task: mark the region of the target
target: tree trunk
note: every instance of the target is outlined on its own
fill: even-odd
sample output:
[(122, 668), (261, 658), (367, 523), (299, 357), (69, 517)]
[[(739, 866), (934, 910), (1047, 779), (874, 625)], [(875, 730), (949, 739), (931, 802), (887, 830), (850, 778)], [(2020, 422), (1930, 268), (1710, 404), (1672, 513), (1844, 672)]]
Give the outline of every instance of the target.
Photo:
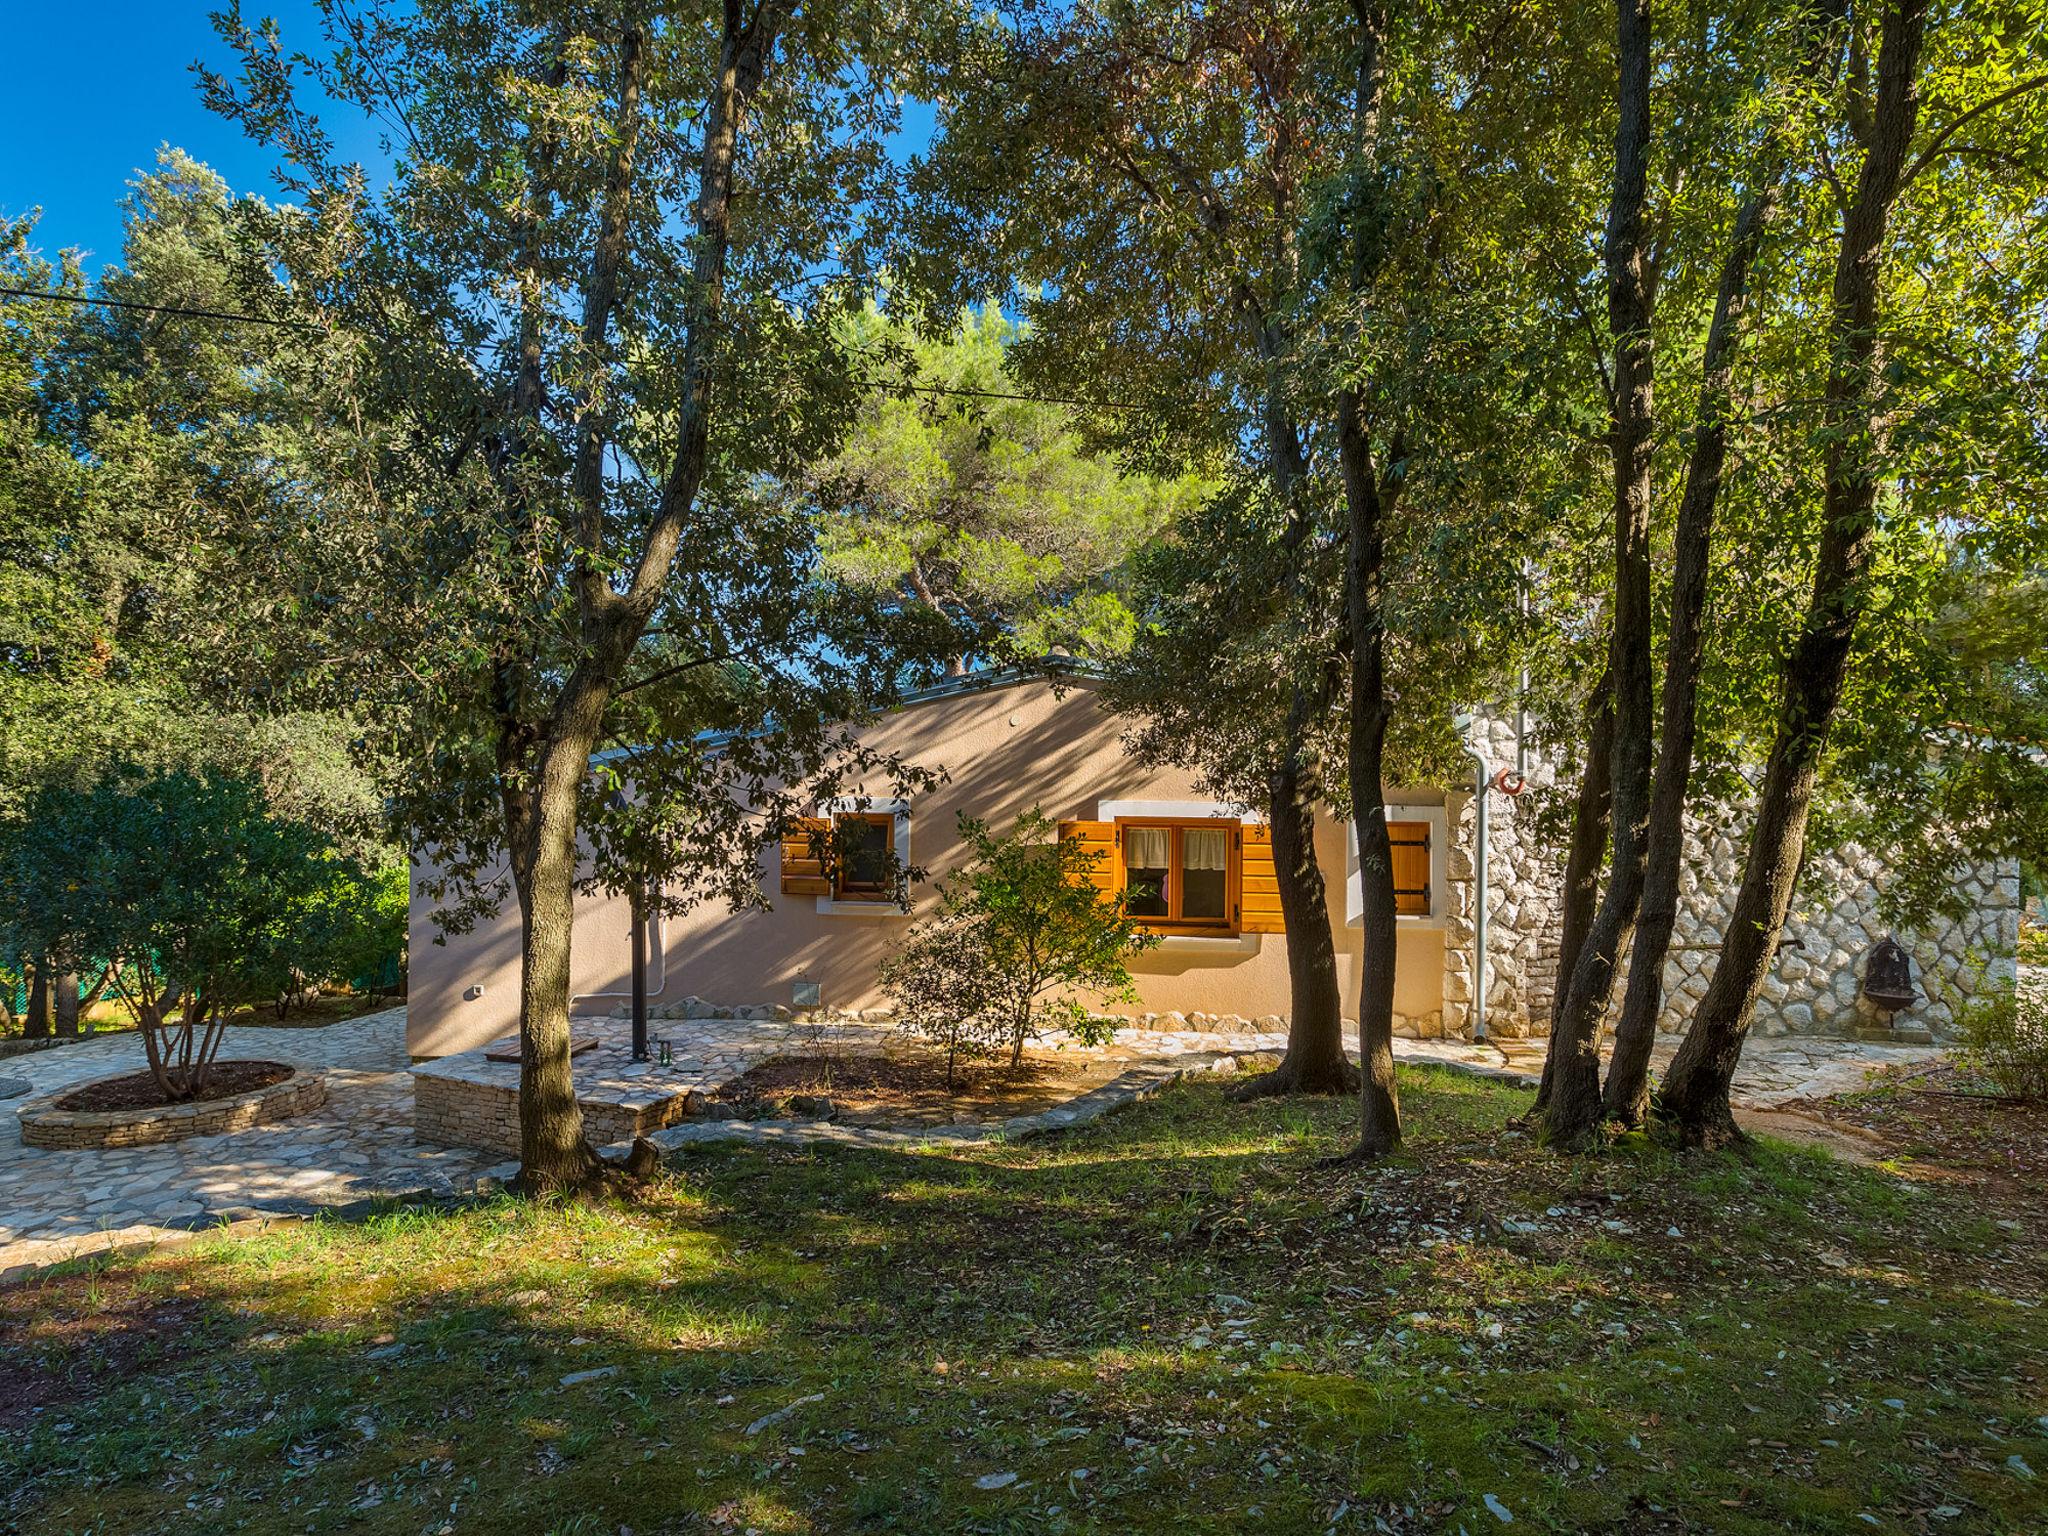
[(28, 1039), (48, 1039), (53, 1032), (52, 991), (49, 980), (47, 964), (39, 962), (34, 965), (27, 998), (27, 1009), (23, 1026), (23, 1038)]
[(53, 978), (53, 1010), (55, 1034), (59, 1037), (76, 1039), (79, 1033), (80, 999), (79, 978), (75, 972), (66, 971)]
[(574, 1085), (570, 1048), (571, 966), (577, 861), (577, 799), (590, 742), (556, 740), (542, 750), (538, 775), (530, 792), (508, 792), (506, 814), (513, 836), (513, 868), (521, 912), (520, 1076), (521, 1188), (531, 1194), (582, 1187), (601, 1166), (586, 1139)]
[[(1393, 497), (1382, 488), (1359, 398), (1349, 390), (1339, 392), (1339, 452), (1348, 509), (1347, 600), (1352, 662), (1348, 758), (1361, 889), (1362, 945), (1358, 1022), (1361, 1075), (1361, 1136), (1353, 1157), (1370, 1160), (1387, 1155), (1400, 1147), (1402, 1133), (1392, 1050), (1397, 916), (1383, 788), (1384, 746), (1390, 713), (1384, 671), (1384, 537)], [(1397, 445), (1391, 456), (1397, 464), (1402, 454)]]
[(1629, 974), (1604, 1095), (1606, 1116), (1632, 1127), (1640, 1123), (1648, 1105), (1648, 1066), (1663, 1001), (1663, 972), (1677, 916), (1685, 816), (1697, 726), (1696, 714), (1712, 536), (1726, 459), (1734, 362), (1749, 297), (1749, 276), (1778, 190), (1777, 177), (1743, 201), (1723, 264), (1715, 309), (1703, 355), (1699, 418), (1674, 536), (1672, 589), (1658, 753), (1652, 792), (1642, 904), (1630, 958)]
[[(1399, 1149), (1402, 1131), (1392, 1047), (1396, 943), (1396, 907), (1384, 797), (1384, 747), (1390, 712), (1385, 675), (1385, 538), (1405, 471), (1406, 451), (1398, 431), (1389, 444), (1385, 476), (1377, 464), (1365, 397), (1348, 385), (1335, 391), (1338, 460), (1346, 511), (1345, 626), (1350, 663), (1350, 712), (1347, 754), (1361, 893), (1361, 955), (1358, 1015), (1361, 1127), (1352, 1160), (1375, 1160)], [(1374, 163), (1384, 91), (1388, 12), (1377, 0), (1351, 0), (1358, 41), (1354, 112), (1354, 151), (1362, 167)], [(1364, 296), (1371, 274), (1376, 240), (1361, 229), (1352, 236), (1350, 279), (1353, 295)]]
[(1610, 673), (1604, 670), (1595, 687), (1564, 880), (1560, 891), (1561, 913), (1560, 939), (1551, 1009), (1551, 1023), (1540, 1088), (1531, 1114), (1540, 1116), (1547, 1107), (1553, 1081), (1554, 1046), (1571, 976), (1598, 903), (1610, 825), (1614, 713)]
[(1633, 928), (1644, 885), (1653, 748), (1654, 700), (1649, 533), (1652, 458), (1654, 357), (1651, 330), (1655, 287), (1645, 246), (1643, 216), (1650, 142), (1651, 25), (1649, 0), (1617, 0), (1618, 107), (1613, 182), (1604, 246), (1610, 329), (1614, 344), (1611, 410), (1615, 599), (1609, 663), (1613, 675), (1614, 735), (1611, 802), (1614, 848), (1608, 884), (1575, 961), (1553, 1035), (1551, 1085), (1544, 1126), (1545, 1140), (1566, 1147), (1584, 1145), (1602, 1121), (1598, 1047), (1617, 965)]
[(1918, 110), (1917, 74), (1928, 0), (1893, 0), (1884, 10), (1874, 109), (1862, 135), (1867, 150), (1854, 199), (1844, 216), (1833, 289), (1824, 481), (1824, 520), (1810, 601), (1798, 640), (1784, 667), (1776, 735), (1764, 772), (1744, 872), (1713, 978), (1657, 1097), (1658, 1108), (1682, 1143), (1710, 1146), (1739, 1138), (1729, 1098), (1732, 1080), (1795, 888), (1825, 733), (1840, 699), (1873, 557), (1879, 464), (1883, 450), (1877, 426), (1879, 277), (1889, 213), (1898, 196)]
[[(1351, 1092), (1360, 1080), (1343, 1053), (1341, 992), (1330, 925), (1327, 886), (1314, 851), (1314, 810), (1322, 779), (1309, 759), (1306, 742), (1311, 714), (1328, 706), (1334, 683), (1314, 692), (1295, 681), (1277, 760), (1267, 782), (1276, 883), (1285, 927), (1290, 987), (1288, 1045), (1278, 1068), (1238, 1084), (1231, 1096), (1240, 1100), (1297, 1093)], [(1313, 515), (1302, 494), (1309, 470), (1298, 427), (1280, 392), (1276, 371), (1286, 340), (1276, 327), (1257, 323), (1254, 336), (1269, 373), (1263, 411), (1269, 475), (1276, 497), (1288, 514), (1285, 541), (1292, 560), (1286, 598), (1298, 613), (1312, 598), (1301, 566), (1302, 548), (1313, 532)]]
[(1234, 1087), (1229, 1097), (1239, 1100), (1294, 1093), (1341, 1094), (1358, 1091), (1360, 1075), (1344, 1054), (1341, 997), (1325, 880), (1314, 850), (1314, 802), (1304, 789), (1298, 769), (1290, 763), (1277, 770), (1270, 780), (1269, 811), (1274, 869), (1286, 932), (1291, 1010), (1286, 1051), (1276, 1070), (1249, 1078)]

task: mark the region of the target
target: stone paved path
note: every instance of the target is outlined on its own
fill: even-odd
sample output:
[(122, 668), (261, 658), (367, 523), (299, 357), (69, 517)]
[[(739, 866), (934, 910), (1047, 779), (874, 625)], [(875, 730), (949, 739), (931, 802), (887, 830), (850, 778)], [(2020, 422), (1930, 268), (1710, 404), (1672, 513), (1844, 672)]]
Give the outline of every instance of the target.
[[(162, 1145), (102, 1151), (48, 1151), (21, 1146), (17, 1110), (22, 1099), (0, 1100), (0, 1271), (164, 1236), (169, 1231), (264, 1216), (295, 1215), (377, 1196), (468, 1188), (496, 1154), (418, 1145), (412, 1138), (412, 1081), (407, 1069), (403, 1008), (333, 1025), (304, 1029), (238, 1028), (228, 1030), (222, 1056), (270, 1059), (325, 1069), (330, 1093), (321, 1110), (286, 1122)], [(8, 1074), (29, 1079), (37, 1096), (85, 1079), (143, 1069), (142, 1044), (131, 1032), (14, 1058)]]
[[(51, 1152), (21, 1146), (15, 1100), (0, 1100), (0, 1273), (224, 1222), (299, 1215), (380, 1196), (466, 1191), (509, 1171), (498, 1153), (421, 1145), (412, 1139), (413, 1077), (406, 1058), (403, 1008), (318, 1029), (230, 1029), (223, 1055), (272, 1059), (327, 1070), (329, 1101), (312, 1116), (226, 1135), (115, 1151)], [(1067, 1106), (1011, 1122), (897, 1133), (817, 1124), (705, 1121), (678, 1126), (655, 1139), (671, 1146), (713, 1140), (843, 1142), (874, 1145), (959, 1144), (1073, 1124), (1156, 1090), (1186, 1070), (1208, 1069), (1223, 1059), (1283, 1049), (1283, 1034), (1140, 1031), (1125, 1029), (1103, 1051), (1126, 1068), (1115, 1083)], [(1752, 1040), (1737, 1080), (1737, 1100), (1753, 1108), (1769, 1108), (1856, 1088), (1872, 1065), (1927, 1059), (1937, 1051), (1789, 1037)], [(808, 1027), (762, 1021), (664, 1021), (656, 1031), (674, 1040), (678, 1059), (670, 1076), (714, 1089), (762, 1058), (817, 1038)], [(35, 1094), (141, 1066), (140, 1044), (131, 1033), (14, 1058), (7, 1074), (29, 1080)], [(1436, 1061), (1532, 1084), (1540, 1071), (1542, 1043), (1396, 1040), (1399, 1059)], [(625, 1025), (613, 1020), (577, 1021), (604, 1040), (589, 1067), (626, 1095), (653, 1087), (643, 1074), (617, 1075)], [(884, 1026), (835, 1026), (831, 1039), (842, 1048), (885, 1036)], [(1667, 1061), (1676, 1039), (1659, 1040), (1656, 1063)]]
[[(1827, 1037), (1753, 1037), (1748, 1043), (1731, 1092), (1735, 1103), (1757, 1109), (1776, 1108), (1791, 1102), (1829, 1097), (1861, 1086), (1873, 1067), (1929, 1061), (1943, 1054), (1938, 1048), (1878, 1045)], [(1483, 1070), (1534, 1086), (1541, 1078), (1545, 1041), (1508, 1039), (1476, 1043), (1453, 1039), (1423, 1040), (1396, 1038), (1394, 1052), (1401, 1061), (1430, 1061)], [(1118, 1030), (1110, 1050), (1136, 1058), (1284, 1050), (1285, 1033), (1165, 1032)], [(1679, 1035), (1658, 1036), (1652, 1055), (1653, 1070), (1662, 1072), (1679, 1045)]]
[[(596, 1044), (572, 1057), (572, 1072), (579, 1102), (637, 1109), (690, 1092), (708, 1098), (760, 1062), (777, 1055), (813, 1051), (841, 1054), (873, 1052), (897, 1033), (892, 1026), (848, 1021), (817, 1024), (716, 1018), (652, 1022), (649, 1033), (650, 1050), (657, 1059), (643, 1062), (632, 1061), (630, 1025), (618, 1018), (576, 1018), (572, 1036), (595, 1038)], [(416, 1065), (412, 1075), (486, 1084), (515, 1093), (521, 1072), (517, 1061), (493, 1061), (490, 1053), (517, 1043), (510, 1039)], [(657, 1058), (661, 1041), (671, 1043), (671, 1062), (664, 1067)]]

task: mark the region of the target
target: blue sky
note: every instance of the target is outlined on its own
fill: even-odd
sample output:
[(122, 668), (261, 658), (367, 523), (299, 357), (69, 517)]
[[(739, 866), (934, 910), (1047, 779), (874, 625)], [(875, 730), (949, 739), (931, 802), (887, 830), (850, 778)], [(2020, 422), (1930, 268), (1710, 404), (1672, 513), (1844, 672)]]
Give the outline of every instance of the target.
[[(225, 70), (232, 60), (206, 18), (218, 0), (107, 0), (85, 11), (29, 0), (11, 7), (7, 25), (12, 58), (0, 106), (0, 211), (14, 217), (38, 206), (44, 210), (35, 241), (48, 256), (70, 245), (88, 248), (87, 273), (120, 256), (120, 202), (137, 170), (149, 166), (163, 142), (183, 148), (221, 173), (235, 191), (275, 196), (274, 158), (203, 107), (191, 66), (198, 59)], [(276, 16), (288, 49), (318, 51), (319, 34), (312, 0), (244, 0), (248, 17)], [(376, 129), (352, 109), (336, 109), (322, 118), (346, 155), (374, 163), (379, 157)], [(914, 104), (906, 113), (906, 146), (918, 145), (930, 134), (930, 109)], [(78, 67), (89, 59), (95, 68), (88, 80)], [(81, 42), (81, 27), (94, 35)]]
[[(10, 7), (8, 88), (0, 97), (0, 210), (15, 216), (41, 206), (37, 242), (48, 255), (71, 245), (89, 248), (88, 273), (120, 256), (120, 202), (136, 170), (152, 163), (159, 145), (169, 141), (221, 171), (235, 190), (275, 195), (274, 158), (203, 107), (190, 65), (199, 58), (224, 69), (230, 59), (206, 17), (216, 0), (109, 0), (82, 10), (30, 0)], [(318, 37), (311, 0), (252, 0), (246, 13), (278, 18), (288, 47), (314, 48)], [(331, 114), (330, 130), (351, 154), (374, 159), (377, 135), (359, 115)]]

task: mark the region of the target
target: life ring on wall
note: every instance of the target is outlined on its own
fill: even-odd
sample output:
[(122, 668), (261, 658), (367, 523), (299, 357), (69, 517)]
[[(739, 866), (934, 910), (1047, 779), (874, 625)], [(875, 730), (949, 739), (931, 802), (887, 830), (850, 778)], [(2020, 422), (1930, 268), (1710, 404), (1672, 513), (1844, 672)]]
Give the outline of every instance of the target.
[(1493, 787), (1509, 797), (1515, 797), (1522, 793), (1527, 786), (1525, 776), (1514, 768), (1504, 768), (1495, 774), (1491, 782)]

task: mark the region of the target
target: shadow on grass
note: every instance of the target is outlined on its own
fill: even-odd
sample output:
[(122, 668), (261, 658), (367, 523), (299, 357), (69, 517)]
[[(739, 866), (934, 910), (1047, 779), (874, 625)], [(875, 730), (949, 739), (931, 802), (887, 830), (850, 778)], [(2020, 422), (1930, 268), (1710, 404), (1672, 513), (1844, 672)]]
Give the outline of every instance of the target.
[(2025, 1451), (2043, 1360), (2039, 1240), (1824, 1157), (1763, 1146), (1748, 1158), (1556, 1160), (1504, 1128), (1526, 1095), (1446, 1073), (1404, 1073), (1412, 1153), (1386, 1168), (1318, 1174), (1311, 1164), (1351, 1133), (1349, 1103), (1228, 1104), (1205, 1082), (1060, 1138), (954, 1154), (707, 1147), (681, 1157), (642, 1203), (403, 1208), (63, 1273), (8, 1295), (0, 1368), (42, 1385), (0, 1437), (0, 1523), (35, 1529), (695, 1531), (1481, 1531), (1500, 1523), (1489, 1497), (1528, 1529), (1642, 1531), (1917, 1529), (1943, 1506), (1942, 1530), (2025, 1531), (2032, 1491), (2004, 1461)]

